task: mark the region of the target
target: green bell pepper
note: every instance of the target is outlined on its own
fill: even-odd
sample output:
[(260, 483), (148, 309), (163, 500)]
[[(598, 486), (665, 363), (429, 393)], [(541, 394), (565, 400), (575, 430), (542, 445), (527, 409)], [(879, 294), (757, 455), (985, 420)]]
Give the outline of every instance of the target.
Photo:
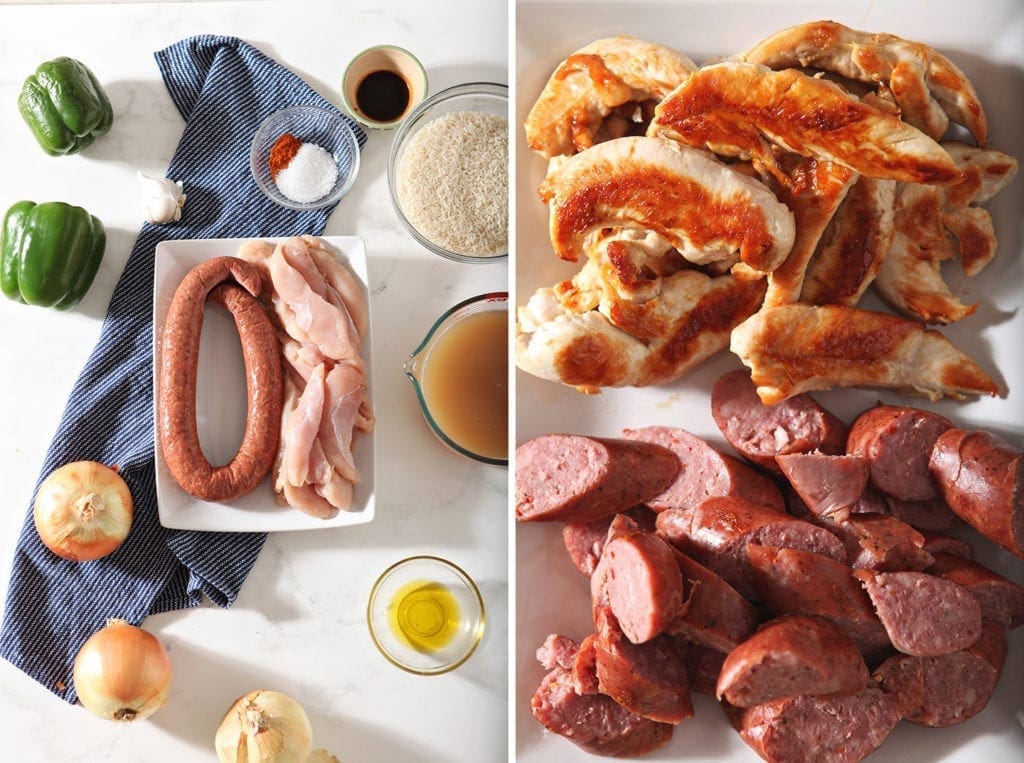
[(75, 306), (90, 288), (105, 251), (106, 237), (102, 223), (83, 208), (60, 202), (37, 203), (22, 201), (13, 205), (6, 213), (0, 233), (0, 290), (10, 299), (29, 304), (66, 310)]
[(82, 62), (66, 57), (60, 57), (41, 64), (26, 80), (18, 100), (19, 111), (44, 151), (51, 156), (73, 154), (83, 149), (110, 129), (113, 118), (111, 105), (105, 92), (93, 73)]

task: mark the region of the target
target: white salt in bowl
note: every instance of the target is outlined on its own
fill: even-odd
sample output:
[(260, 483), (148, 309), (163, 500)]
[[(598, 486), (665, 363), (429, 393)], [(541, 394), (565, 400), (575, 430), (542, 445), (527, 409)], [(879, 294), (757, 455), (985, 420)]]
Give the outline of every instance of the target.
[[(492, 262), (507, 256), (507, 243), (504, 251), (480, 256), (454, 251), (433, 240), (416, 228), (403, 207), (399, 187), (400, 168), (405, 152), (414, 136), (423, 128), (432, 122), (452, 112), (480, 112), (508, 119), (508, 89), (505, 85), (493, 83), (465, 83), (439, 92), (424, 101), (412, 111), (399, 128), (393, 140), (388, 161), (388, 185), (393, 206), (400, 221), (413, 238), (433, 253), (451, 260), (466, 263), (479, 263)], [(508, 183), (507, 177), (503, 186), (507, 189)]]
[[(337, 203), (351, 187), (358, 173), (360, 162), (359, 146), (355, 134), (346, 118), (334, 111), (312, 106), (295, 106), (276, 111), (265, 120), (255, 134), (250, 151), (250, 168), (256, 184), (267, 197), (283, 207), (300, 210), (319, 209)], [(285, 133), (293, 134), (300, 141), (320, 146), (334, 158), (338, 168), (338, 176), (330, 190), (315, 201), (303, 203), (290, 200), (279, 189), (270, 172), (269, 159), (271, 149), (277, 140)]]

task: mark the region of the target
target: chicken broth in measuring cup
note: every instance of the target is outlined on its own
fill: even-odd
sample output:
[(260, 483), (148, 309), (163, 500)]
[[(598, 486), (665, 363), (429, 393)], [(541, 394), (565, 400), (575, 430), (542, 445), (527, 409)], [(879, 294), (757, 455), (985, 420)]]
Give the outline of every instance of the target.
[(439, 321), (406, 366), (406, 371), (416, 384), (427, 420), (442, 439), (470, 457), (490, 463), (504, 463), (507, 459), (508, 413), (507, 385), (508, 318), (504, 294), (477, 298), (454, 308)]

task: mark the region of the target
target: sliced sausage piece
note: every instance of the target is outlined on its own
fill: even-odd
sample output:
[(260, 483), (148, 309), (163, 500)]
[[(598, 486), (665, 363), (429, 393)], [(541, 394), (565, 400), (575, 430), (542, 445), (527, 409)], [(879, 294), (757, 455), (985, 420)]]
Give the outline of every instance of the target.
[(677, 548), (708, 567), (746, 597), (753, 598), (756, 594), (751, 584), (746, 549), (747, 543), (794, 548), (822, 554), (839, 561), (846, 561), (846, 552), (841, 541), (828, 531), (807, 522), (777, 513), (770, 509), (738, 498), (711, 498), (691, 511), (674, 509), (660, 513), (656, 524), (658, 533), (667, 539)]
[(625, 429), (623, 434), (628, 439), (652, 443), (670, 449), (679, 459), (679, 470), (674, 481), (665, 491), (645, 503), (657, 513), (671, 508), (693, 508), (708, 498), (719, 496), (735, 496), (781, 511), (785, 510), (784, 502), (778, 489), (770, 479), (733, 457), (723, 453), (702, 439), (682, 429), (662, 426), (653, 426), (635, 430)]
[(799, 615), (791, 615), (773, 621), (763, 626), (749, 639), (729, 654), (722, 667), (715, 695), (737, 707), (747, 708), (757, 704), (804, 695), (850, 695), (861, 691), (867, 685), (869, 674), (864, 660), (852, 639), (826, 620)]
[(627, 638), (635, 644), (647, 642), (665, 631), (679, 616), (683, 603), (683, 587), (680, 572), (671, 549), (665, 541), (653, 534), (639, 532), (617, 537), (607, 543), (602, 556), (602, 564), (607, 564), (607, 576), (603, 579), (604, 591), (610, 608)]
[(971, 646), (964, 650), (934, 657), (917, 658), (921, 664), (924, 686), (924, 700), (917, 710), (907, 715), (907, 720), (918, 725), (933, 727), (948, 727), (970, 719), (983, 710), (994, 692), (1003, 668), (1007, 651), (1007, 641), (1003, 629), (991, 623), (985, 623), (980, 638)]
[(577, 693), (581, 695), (598, 693), (600, 691), (597, 672), (595, 643), (597, 638), (596, 634), (589, 634), (580, 644), (571, 666), (573, 685)]
[(726, 657), (726, 653), (698, 643), (691, 643), (687, 651), (687, 670), (691, 691), (711, 696), (715, 694), (718, 679), (722, 665)]
[(716, 383), (712, 392), (712, 414), (716, 424), (730, 445), (746, 458), (772, 471), (779, 471), (775, 456), (816, 451), (837, 455), (844, 453), (848, 428), (843, 422), (820, 406), (813, 398), (805, 393), (796, 395), (774, 406), (763, 405), (746, 368), (723, 375)]
[(886, 497), (871, 484), (869, 477), (869, 481), (856, 504), (851, 509), (851, 513), (867, 513), (882, 514), (890, 512)]
[(924, 702), (924, 677), (922, 667), (922, 661), (929, 658), (920, 658), (902, 654), (894, 654), (884, 661), (872, 674), (871, 680), (887, 694), (894, 695), (897, 699), (901, 714), (907, 716), (918, 710)]
[(684, 589), (684, 605), (680, 615), (669, 627), (670, 632), (682, 634), (696, 644), (703, 645), (720, 652), (729, 652), (749, 637), (755, 631), (758, 621), (758, 614), (754, 607), (733, 588), (713, 572), (676, 549), (674, 555), (680, 571)]
[[(597, 565), (606, 542), (609, 528), (616, 514), (589, 522), (568, 522), (563, 528), (563, 542), (573, 564), (587, 578), (591, 577)], [(644, 505), (639, 505), (623, 513), (632, 519), (645, 531), (654, 532), (655, 514)]]
[(874, 611), (869, 598), (847, 565), (817, 554), (787, 548), (769, 547), (752, 544), (747, 549), (754, 585), (761, 600), (773, 614), (779, 616), (795, 613), (821, 617), (831, 622), (850, 636), (869, 661), (892, 647), (884, 628)]
[(867, 458), (870, 465), (870, 479), (875, 486), (886, 494), (901, 500), (910, 501), (934, 499), (940, 495), (929, 474), (928, 461), (933, 446), (940, 435), (953, 427), (953, 423), (940, 415), (916, 408), (879, 405), (862, 413), (851, 426), (847, 442), (847, 452)]
[(657, 495), (670, 485), (678, 470), (678, 460), (672, 452), (653, 444), (625, 440), (561, 434), (550, 434), (531, 440), (516, 448), (516, 516), (521, 521), (591, 521), (626, 510)]
[(880, 573), (864, 569), (854, 571), (854, 575), (862, 582), (893, 645), (900, 652), (920, 657), (940, 655), (966, 648), (977, 640), (981, 632), (981, 608), (976, 598), (965, 588), (957, 584), (925, 573), (915, 572)]
[(780, 489), (784, 497), (787, 513), (793, 517), (807, 521), (812, 521), (816, 518), (811, 512), (804, 501), (788, 482), (782, 483)]
[(680, 637), (664, 634), (641, 645), (631, 643), (618, 627), (614, 617), (608, 613), (599, 625), (595, 645), (596, 670), (600, 691), (609, 696), (625, 708), (645, 718), (665, 723), (677, 724), (694, 715), (686, 668), (686, 640)]
[[(599, 621), (599, 615), (602, 609), (609, 606), (609, 586), (611, 579), (611, 571), (610, 558), (604, 555), (602, 547), (602, 554), (598, 561), (590, 580), (592, 605), (592, 616), (595, 626)], [(643, 532), (637, 522), (623, 512), (613, 516), (607, 531), (604, 547), (617, 538), (629, 536)]]
[(564, 737), (586, 751), (598, 755), (617, 757), (639, 756), (664, 746), (670, 740), (674, 726), (653, 721), (639, 716), (626, 709), (609, 697), (599, 693), (580, 695), (575, 691), (571, 671), (556, 666), (542, 680), (531, 700), (531, 711), (536, 720), (550, 731)]
[(559, 667), (570, 671), (580, 647), (580, 643), (568, 637), (557, 634), (550, 634), (536, 652), (536, 658), (544, 668), (549, 670)]
[(973, 550), (968, 542), (956, 537), (934, 532), (922, 531), (924, 542), (923, 548), (934, 557), (941, 553), (952, 554), (968, 560), (973, 558)]
[(983, 620), (997, 625), (1008, 631), (1024, 624), (1024, 587), (1009, 580), (975, 561), (946, 553), (940, 553), (935, 556), (935, 564), (926, 571), (931, 574), (958, 584), (967, 589), (979, 602)]
[(843, 455), (836, 456), (817, 453), (780, 455), (776, 457), (779, 468), (800, 497), (810, 513), (819, 517), (846, 517), (860, 499), (868, 480), (868, 461), (862, 457)]
[(902, 501), (888, 496), (885, 500), (891, 514), (918, 530), (942, 532), (964, 527), (965, 523), (953, 512), (942, 498), (919, 501)]
[(875, 686), (870, 686), (851, 696), (825, 697), (804, 696), (757, 705), (740, 712), (738, 722), (741, 738), (765, 760), (771, 763), (793, 763), (797, 761), (813, 761), (817, 763), (854, 763), (867, 757), (882, 744), (901, 719), (898, 700)]
[(948, 505), (960, 517), (985, 536), (1017, 556), (1024, 559), (1024, 453), (993, 434), (981, 431), (969, 432), (957, 429), (945, 432), (937, 441), (931, 454), (930, 467)]
[(924, 537), (910, 526), (896, 518), (885, 514), (851, 514), (847, 519), (840, 521), (819, 520), (820, 524), (835, 533), (845, 543), (851, 567), (885, 571), (922, 571), (933, 563), (933, 556), (924, 550)]

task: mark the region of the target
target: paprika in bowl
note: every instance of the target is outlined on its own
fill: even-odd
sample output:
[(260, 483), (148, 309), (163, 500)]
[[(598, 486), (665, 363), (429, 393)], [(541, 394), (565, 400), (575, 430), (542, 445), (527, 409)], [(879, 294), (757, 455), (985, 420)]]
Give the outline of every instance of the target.
[(277, 204), (292, 209), (320, 209), (337, 203), (351, 187), (357, 175), (360, 161), (359, 141), (348, 119), (331, 110), (310, 106), (294, 106), (277, 111), (265, 120), (254, 137), (250, 153), (250, 168), (256, 184), (265, 195)]

